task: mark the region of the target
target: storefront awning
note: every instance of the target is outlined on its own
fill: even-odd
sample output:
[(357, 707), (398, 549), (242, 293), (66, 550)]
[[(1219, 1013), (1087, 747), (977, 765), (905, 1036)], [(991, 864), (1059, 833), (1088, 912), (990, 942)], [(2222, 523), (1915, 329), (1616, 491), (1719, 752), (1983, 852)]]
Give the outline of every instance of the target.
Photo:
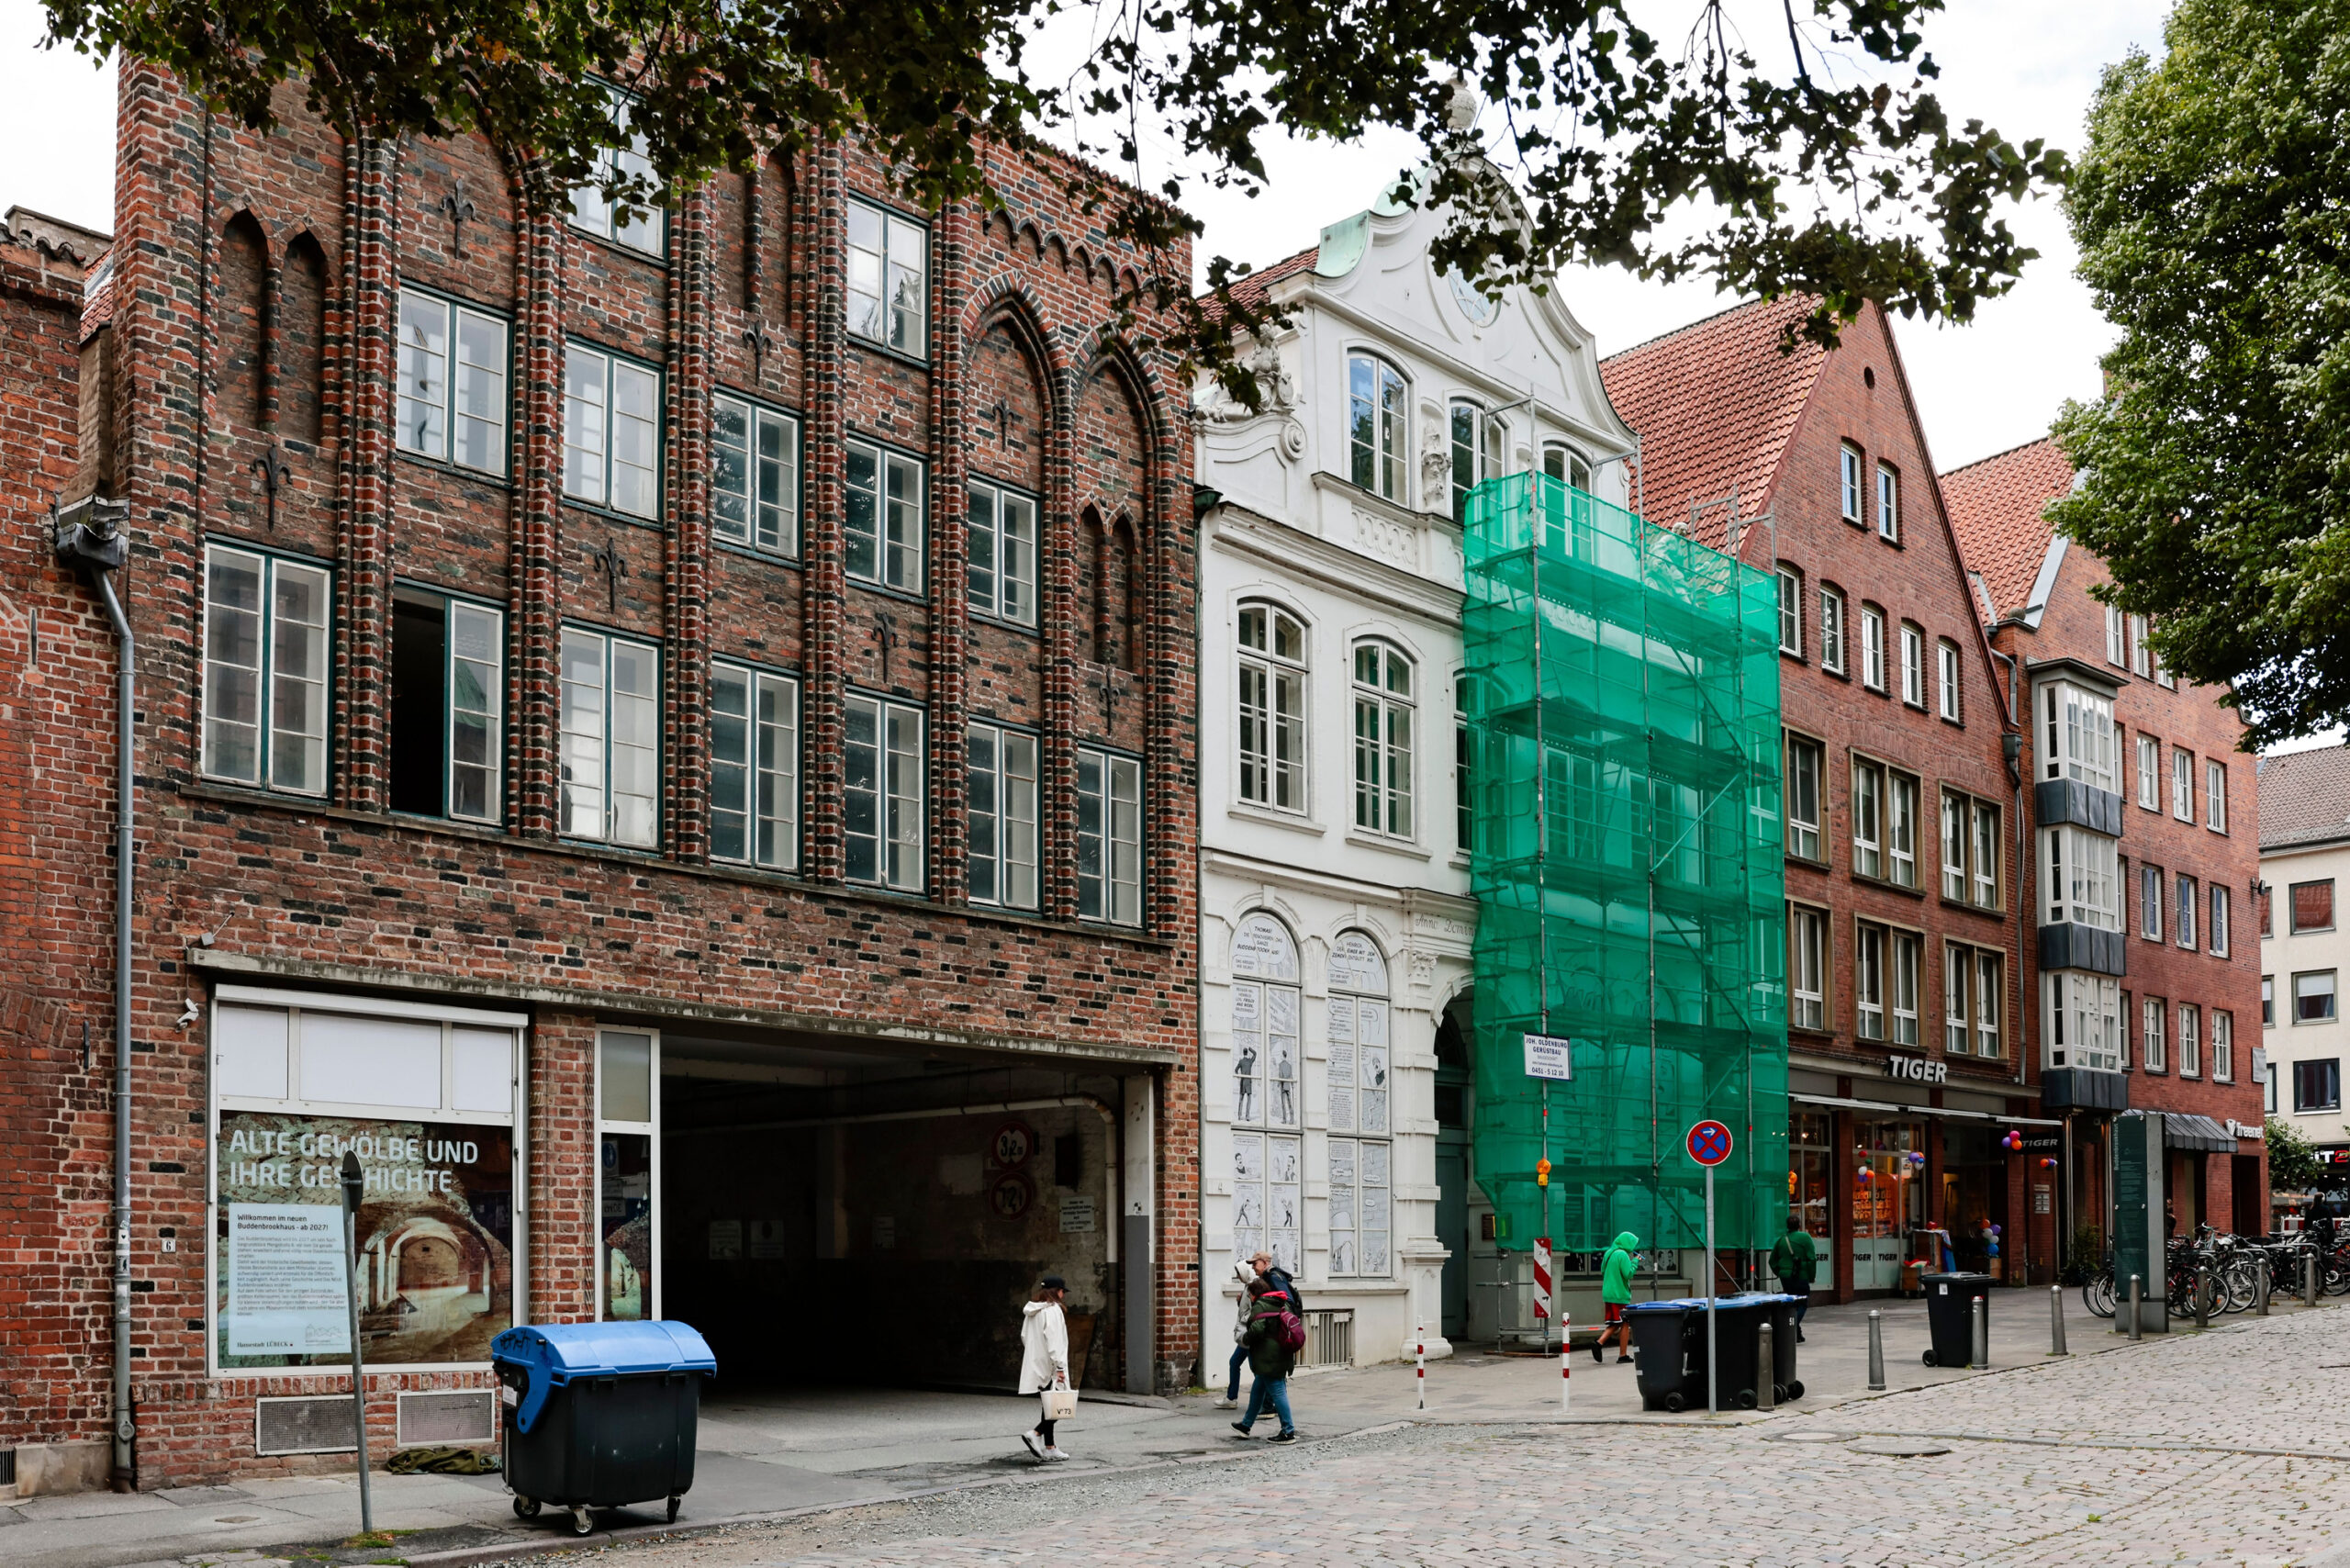
[(2238, 1141), (2216, 1120), (2201, 1114), (2165, 1113), (2166, 1147), (2175, 1149), (2188, 1149), (2211, 1153), (2234, 1153)]
[(1858, 1099), (1790, 1092), (1789, 1103), (1816, 1106), (1857, 1109), (1886, 1114), (1972, 1120), (2022, 1126), (2027, 1126), (2057, 1127), (2064, 1124), (2058, 1120), (2010, 1115), (1928, 1105), (1910, 1105)]

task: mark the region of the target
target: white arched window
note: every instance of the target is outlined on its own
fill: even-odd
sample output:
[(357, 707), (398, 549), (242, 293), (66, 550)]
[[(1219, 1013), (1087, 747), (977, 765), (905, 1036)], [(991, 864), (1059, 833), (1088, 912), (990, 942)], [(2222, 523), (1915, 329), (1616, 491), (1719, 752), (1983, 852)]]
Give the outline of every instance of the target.
[(1413, 758), (1415, 671), (1411, 659), (1391, 644), (1376, 640), (1356, 644), (1353, 659), (1356, 827), (1402, 838), (1411, 838), (1415, 831), (1413, 806)]
[(1390, 1002), (1387, 965), (1377, 946), (1362, 932), (1340, 934), (1331, 946), (1326, 1027), (1330, 1275), (1387, 1278), (1392, 1270)]
[(1280, 608), (1265, 603), (1244, 604), (1239, 611), (1237, 718), (1240, 799), (1291, 812), (1305, 811), (1304, 778), (1305, 739), (1303, 689), (1306, 672), (1305, 642), (1302, 623)]
[(1592, 467), (1582, 455), (1564, 444), (1553, 442), (1544, 448), (1544, 472), (1548, 476), (1561, 480), (1574, 489), (1590, 492), (1592, 480)]
[(1506, 472), (1507, 424), (1477, 404), (1467, 399), (1455, 399), (1450, 406), (1451, 494), (1453, 514), (1457, 521), (1465, 520), (1467, 495), (1476, 485)]
[(1408, 385), (1402, 374), (1387, 362), (1367, 354), (1353, 354), (1348, 357), (1348, 441), (1351, 463), (1350, 476), (1356, 485), (1387, 499), (1408, 505), (1404, 490), (1408, 452)]
[(1279, 1266), (1295, 1274), (1302, 1268), (1302, 1168), (1300, 1048), (1301, 999), (1297, 946), (1284, 924), (1261, 911), (1243, 918), (1235, 929), (1232, 954), (1232, 1249), (1235, 1260), (1246, 1260), (1261, 1248), (1270, 1251)]

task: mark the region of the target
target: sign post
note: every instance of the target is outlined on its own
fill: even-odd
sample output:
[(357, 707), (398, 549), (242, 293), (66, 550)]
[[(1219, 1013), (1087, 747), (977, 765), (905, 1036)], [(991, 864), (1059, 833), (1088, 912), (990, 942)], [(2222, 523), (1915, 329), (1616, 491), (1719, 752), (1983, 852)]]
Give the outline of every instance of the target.
[(1686, 1137), (1687, 1153), (1705, 1170), (1705, 1261), (1707, 1287), (1707, 1396), (1709, 1416), (1718, 1413), (1718, 1362), (1716, 1302), (1714, 1169), (1729, 1158), (1733, 1145), (1729, 1130), (1718, 1121), (1704, 1119), (1692, 1126)]
[(1523, 1034), (1526, 1075), (1540, 1080), (1541, 1127), (1540, 1157), (1536, 1169), (1541, 1201), (1541, 1235), (1535, 1242), (1535, 1310), (1543, 1352), (1548, 1352), (1551, 1299), (1549, 1183), (1552, 1167), (1548, 1156), (1548, 1085), (1550, 1081), (1569, 1081), (1572, 1078), (1572, 1040), (1537, 1033)]
[(340, 1171), (344, 1221), (343, 1271), (349, 1307), (354, 1429), (358, 1466), (363, 1533), (373, 1532), (369, 1448), (365, 1419), (364, 1373), (357, 1275), (356, 1217), (364, 1191), (363, 1170), (355, 1152), (346, 1148)]

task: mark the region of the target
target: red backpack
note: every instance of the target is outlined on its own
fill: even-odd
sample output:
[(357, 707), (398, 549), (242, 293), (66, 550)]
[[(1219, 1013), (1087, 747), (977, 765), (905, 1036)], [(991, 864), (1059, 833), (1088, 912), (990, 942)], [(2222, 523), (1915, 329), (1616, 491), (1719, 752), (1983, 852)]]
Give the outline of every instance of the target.
[(1278, 1343), (1286, 1350), (1292, 1353), (1302, 1350), (1306, 1341), (1305, 1327), (1302, 1317), (1291, 1303), (1291, 1298), (1284, 1293), (1281, 1310), (1273, 1320), (1273, 1333)]

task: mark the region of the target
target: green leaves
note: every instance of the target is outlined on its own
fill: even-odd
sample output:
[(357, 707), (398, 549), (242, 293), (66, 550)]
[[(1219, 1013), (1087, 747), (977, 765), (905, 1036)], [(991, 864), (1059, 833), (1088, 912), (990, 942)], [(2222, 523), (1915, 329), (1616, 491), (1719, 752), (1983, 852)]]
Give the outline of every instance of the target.
[(2169, 20), (2160, 63), (2138, 53), (2108, 69), (2091, 112), (2089, 140), (2065, 205), (2083, 254), (2079, 272), (2122, 337), (2104, 361), (2111, 394), (2102, 404), (2067, 407), (2054, 431), (2083, 479), (2050, 515), (2110, 566), (2113, 603), (2155, 619), (2154, 645), (2171, 669), (2198, 681), (2225, 685), (2246, 722), (2248, 750), (2350, 720), (2350, 154), (2336, 129), (2350, 113), (2350, 6), (2338, 0), (2183, 0)]
[[(1454, 212), (1436, 258), (1486, 283), (1541, 286), (1569, 263), (1606, 263), (1661, 279), (1708, 274), (1728, 292), (1818, 297), (1802, 333), (1827, 342), (1869, 297), (1908, 314), (1964, 320), (2030, 261), (1995, 210), (2064, 180), (2064, 155), (1948, 116), (1917, 26), (1942, 0), (1777, 0), (1751, 44), (1734, 31), (1724, 0), (1685, 0), (1688, 30), (1675, 40), (1648, 31), (1627, 0), (46, 0), (54, 38), (92, 52), (118, 50), (166, 64), (223, 112), (263, 127), (287, 83), (344, 131), (442, 136), (476, 130), (520, 155), (532, 203), (554, 208), (573, 184), (605, 175), (599, 150), (635, 134), (660, 184), (673, 188), (840, 135), (861, 137), (918, 204), (999, 199), (988, 151), (1064, 133), (1085, 157), (1125, 169), (1134, 185), (1066, 161), (1042, 170), (1118, 238), (1166, 257), (1158, 275), (1116, 301), (1124, 325), (1257, 400), (1232, 343), (1271, 319), (1230, 297), (1232, 268), (1215, 272), (1215, 307), (1196, 301), (1172, 250), (1197, 229), (1179, 209), (1182, 177), (1134, 165), (1145, 126), (1170, 140), (1196, 178), (1251, 187), (1263, 184), (1262, 138), (1282, 132), (1351, 139), (1382, 126), (1416, 134), (1428, 155), (1422, 196)], [(1030, 78), (1026, 50), (1040, 25), (1089, 30), (1091, 51), (1058, 87)], [(1457, 78), (1485, 100), (1486, 136), (1454, 124)], [(603, 83), (632, 95), (624, 129)], [(1692, 231), (1677, 208), (1710, 209)]]

